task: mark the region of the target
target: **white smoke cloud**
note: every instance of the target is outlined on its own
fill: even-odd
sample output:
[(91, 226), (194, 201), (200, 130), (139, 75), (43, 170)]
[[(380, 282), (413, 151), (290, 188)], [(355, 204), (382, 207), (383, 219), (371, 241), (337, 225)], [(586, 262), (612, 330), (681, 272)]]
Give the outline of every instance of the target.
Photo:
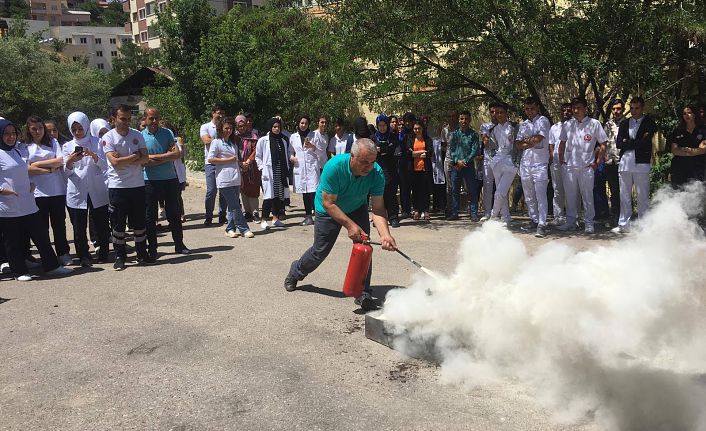
[(487, 223), (464, 239), (459, 250), (459, 263), (453, 275), (438, 278), (424, 277), (408, 288), (389, 292), (383, 315), (398, 328), (406, 328), (406, 337), (399, 337), (399, 350), (413, 354), (433, 351), (442, 364), (442, 379), (446, 382), (470, 386), (486, 384), (508, 378), (518, 379), (533, 389), (543, 404), (554, 411), (557, 421), (570, 423), (592, 420), (602, 429), (627, 431), (648, 430), (706, 430), (706, 262), (706, 238), (693, 219), (703, 210), (704, 186), (692, 185), (685, 192), (659, 191), (650, 213), (631, 234), (615, 242), (598, 244), (579, 251), (560, 241), (551, 241), (530, 254), (520, 239), (496, 223)]

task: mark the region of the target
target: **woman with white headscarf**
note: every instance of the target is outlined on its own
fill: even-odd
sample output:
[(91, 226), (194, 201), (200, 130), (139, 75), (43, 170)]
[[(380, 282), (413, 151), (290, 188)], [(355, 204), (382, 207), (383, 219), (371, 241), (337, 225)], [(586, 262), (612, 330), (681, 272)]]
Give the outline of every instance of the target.
[(106, 120), (101, 118), (97, 118), (90, 122), (90, 135), (95, 138), (99, 139), (106, 133), (111, 129), (110, 124)]
[(89, 216), (94, 220), (97, 240), (98, 261), (105, 264), (108, 260), (109, 242), (108, 190), (105, 181), (105, 173), (107, 169), (107, 164), (97, 137), (88, 135), (89, 128), (93, 129), (89, 123), (88, 117), (83, 112), (74, 112), (68, 116), (68, 127), (74, 139), (64, 144), (62, 149), (68, 182), (67, 187), (67, 204), (74, 233), (74, 245), (82, 266), (91, 266), (92, 262), (86, 234), (87, 225)]

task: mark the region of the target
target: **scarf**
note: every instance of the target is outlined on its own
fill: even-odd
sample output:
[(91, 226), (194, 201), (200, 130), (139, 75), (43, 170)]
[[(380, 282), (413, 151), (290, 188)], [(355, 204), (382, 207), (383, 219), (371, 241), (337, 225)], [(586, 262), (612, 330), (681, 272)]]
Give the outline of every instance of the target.
[[(281, 132), (281, 120), (273, 117), (268, 123), (270, 132), (268, 133), (273, 172), (279, 171), (281, 175), (279, 183), (283, 187), (288, 187), (288, 174), (289, 176), (286, 154), (286, 145), (288, 145), (287, 139)], [(275, 124), (280, 124), (280, 134), (273, 134), (272, 129)], [(277, 184), (277, 178), (274, 178), (276, 186)]]
[(110, 130), (111, 128), (108, 122), (102, 118), (98, 118), (93, 120), (90, 124), (90, 135), (96, 138), (100, 138), (99, 134), (101, 129), (106, 128), (104, 129)]
[[(0, 135), (1, 137), (4, 133), (6, 128), (10, 126), (14, 127), (17, 132), (17, 127), (11, 122), (9, 120), (3, 119), (1, 120), (0, 121)], [(1, 149), (5, 151), (9, 151), (15, 148), (17, 144), (10, 146), (6, 144), (5, 145), (4, 139), (0, 139), (0, 149)]]
[(82, 146), (86, 147), (91, 141), (91, 132), (89, 120), (85, 114), (81, 112), (73, 112), (68, 116), (67, 121), (70, 132), (72, 127), (75, 122), (81, 125), (85, 133), (83, 138), (79, 139), (72, 135), (76, 144)]

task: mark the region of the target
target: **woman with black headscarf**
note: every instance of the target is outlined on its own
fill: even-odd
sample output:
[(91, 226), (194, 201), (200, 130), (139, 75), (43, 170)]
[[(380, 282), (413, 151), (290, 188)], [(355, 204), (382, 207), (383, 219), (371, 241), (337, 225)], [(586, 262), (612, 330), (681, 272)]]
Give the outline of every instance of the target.
[(377, 129), (374, 136), (374, 141), (378, 149), (378, 154), (377, 163), (382, 168), (385, 178), (384, 202), (388, 215), (389, 224), (393, 227), (399, 227), (399, 205), (397, 199), (397, 191), (399, 182), (399, 178), (397, 168), (397, 162), (395, 158), (395, 152), (400, 146), (396, 133), (390, 129), (389, 119), (385, 114), (380, 114), (376, 119)]
[(263, 196), (262, 221), (261, 226), (263, 230), (268, 230), (269, 226), (266, 219), (272, 212), (272, 227), (286, 227), (280, 219), (284, 212), (284, 199), (289, 197), (289, 185), (288, 181), (289, 169), (288, 139), (282, 132), (282, 124), (280, 119), (273, 118), (268, 121), (268, 133), (257, 141), (255, 160), (261, 173), (261, 177)]
[(323, 167), (320, 162), (321, 159), (324, 154), (325, 148), (318, 148), (314, 142), (315, 134), (309, 130), (310, 121), (308, 116), (304, 115), (300, 115), (297, 122), (297, 131), (290, 136), (289, 149), (289, 160), (293, 167), (294, 191), (302, 194), (305, 210), (305, 217), (301, 225), (313, 225), (314, 205), (315, 194), (320, 182), (321, 171)]
[(48, 230), (44, 226), (37, 207), (29, 177), (28, 168), (25, 159), (17, 147), (18, 130), (15, 125), (4, 119), (0, 121), (0, 134), (2, 138), (0, 142), (0, 229), (3, 235), (4, 244), (11, 271), (18, 281), (31, 281), (25, 261), (23, 236), (26, 232), (38, 248), (41, 258), (41, 263), (46, 275), (53, 276), (70, 274), (72, 269), (61, 266), (51, 244)]

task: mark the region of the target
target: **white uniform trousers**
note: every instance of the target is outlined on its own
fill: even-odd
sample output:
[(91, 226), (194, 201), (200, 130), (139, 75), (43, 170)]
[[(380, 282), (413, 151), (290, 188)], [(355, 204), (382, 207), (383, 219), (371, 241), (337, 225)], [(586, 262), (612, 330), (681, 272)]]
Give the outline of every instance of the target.
[(496, 191), (494, 197), (494, 201), (491, 214), (493, 218), (500, 216), (504, 222), (510, 222), (511, 218), (509, 209), (508, 194), (509, 190), (516, 175), (517, 171), (514, 165), (510, 164), (498, 163), (493, 167), (492, 171), (494, 176)]
[(485, 160), (483, 164), (484, 175), (483, 178), (483, 202), (484, 214), (487, 218), (491, 216), (491, 210), (493, 206), (494, 195), (493, 192), (493, 187), (495, 180), (492, 168), (489, 161)]
[(619, 174), (620, 198), (620, 214), (618, 222), (618, 226), (628, 226), (632, 213), (632, 193), (633, 185), (635, 186), (637, 197), (637, 203), (638, 217), (643, 218), (647, 211), (649, 206), (650, 178), (650, 174), (637, 172), (621, 171)]
[(567, 223), (576, 223), (578, 211), (579, 194), (584, 207), (584, 223), (588, 226), (593, 226), (595, 213), (593, 197), (594, 179), (594, 171), (590, 166), (577, 168), (564, 166), (562, 174), (566, 199), (566, 211)]
[(523, 189), (525, 200), (528, 210), (529, 215), (532, 221), (542, 226), (546, 226), (546, 222), (548, 210), (547, 192), (548, 182), (548, 166), (544, 164), (530, 166), (522, 165), (520, 168), (520, 177)]
[(554, 191), (553, 200), (553, 213), (554, 219), (561, 218), (565, 218), (566, 214), (565, 210), (566, 206), (565, 194), (563, 182), (563, 175), (562, 177), (563, 169), (557, 160), (551, 164), (552, 183)]

